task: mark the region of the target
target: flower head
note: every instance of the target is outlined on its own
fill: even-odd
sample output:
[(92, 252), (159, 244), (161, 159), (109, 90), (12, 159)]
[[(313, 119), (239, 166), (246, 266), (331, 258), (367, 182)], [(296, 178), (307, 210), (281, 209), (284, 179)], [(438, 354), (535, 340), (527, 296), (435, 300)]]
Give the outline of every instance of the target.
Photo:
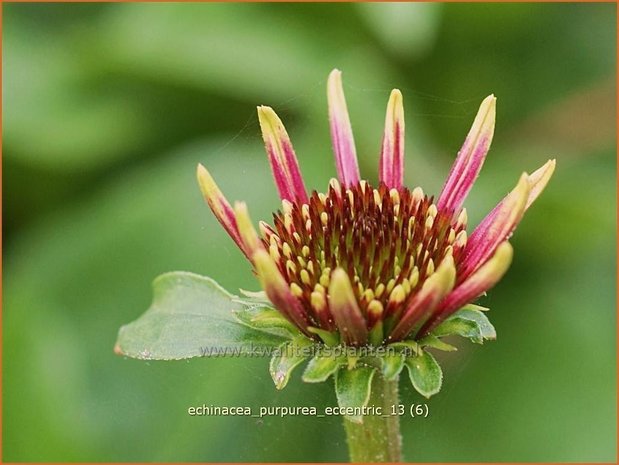
[(263, 138), (282, 206), (273, 216), (273, 223), (260, 222), (259, 234), (254, 227), (244, 203), (229, 204), (206, 169), (198, 165), (198, 180), (203, 193), (214, 214), (251, 263), (270, 302), (306, 336), (329, 343), (342, 343), (353, 346), (386, 344), (406, 339), (418, 340), (463, 306), (473, 301), (497, 283), (511, 264), (512, 248), (508, 240), (527, 209), (543, 190), (553, 173), (556, 162), (552, 159), (531, 174), (523, 173), (514, 188), (481, 222), (469, 235), (467, 231), (467, 214), (463, 204), (480, 171), (492, 140), (495, 121), (495, 98), (492, 94), (484, 100), (438, 198), (428, 197), (419, 186), (411, 190), (404, 186), (404, 116), (402, 93), (393, 89), (388, 103), (379, 166), (379, 185), (373, 186), (360, 178), (354, 141), (339, 70), (333, 70), (328, 79), (329, 117), (338, 178), (332, 179), (325, 193), (307, 193), (292, 144), (282, 123), (271, 107), (259, 106), (258, 113)]

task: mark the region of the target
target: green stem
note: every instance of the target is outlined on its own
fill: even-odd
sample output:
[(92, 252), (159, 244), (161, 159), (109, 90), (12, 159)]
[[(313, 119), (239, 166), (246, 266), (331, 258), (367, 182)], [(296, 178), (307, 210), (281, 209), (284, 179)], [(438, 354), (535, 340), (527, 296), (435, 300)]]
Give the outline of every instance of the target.
[[(363, 423), (356, 423), (344, 418), (344, 424), (346, 432), (351, 462), (396, 462), (401, 461), (401, 439), (397, 407), (399, 403), (398, 386), (398, 380), (390, 381), (385, 380), (380, 373), (376, 373), (372, 382), (371, 395), (367, 406), (382, 407), (382, 415), (367, 415), (363, 417)], [(392, 415), (395, 409), (396, 414)]]

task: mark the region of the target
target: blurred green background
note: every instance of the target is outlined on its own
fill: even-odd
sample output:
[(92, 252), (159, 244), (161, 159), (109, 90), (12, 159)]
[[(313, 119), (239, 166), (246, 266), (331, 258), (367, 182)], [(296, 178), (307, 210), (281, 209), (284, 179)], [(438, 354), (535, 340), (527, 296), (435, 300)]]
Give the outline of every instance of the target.
[[(473, 225), (513, 186), (523, 170), (531, 171), (553, 156), (559, 161), (556, 174), (513, 238), (515, 261), (505, 280), (480, 301), (489, 307), (500, 338), (481, 347), (459, 342), (460, 350), (441, 357), (445, 374), (444, 391), (430, 401), (430, 418), (402, 421), (405, 458), (416, 461), (616, 461), (616, 167), (615, 4), (13, 4), (3, 5), (3, 270), (3, 461), (343, 461), (348, 457), (340, 419), (291, 418), (189, 417), (186, 408), (197, 405), (335, 405), (332, 385), (303, 385), (297, 372), (284, 392), (274, 390), (265, 359), (205, 359), (177, 362), (140, 362), (115, 356), (112, 351), (118, 327), (138, 317), (150, 304), (152, 278), (168, 270), (186, 270), (212, 276), (228, 289), (257, 288), (247, 263), (204, 205), (195, 181), (195, 164), (206, 163), (229, 199), (247, 199), (253, 218), (268, 218), (278, 205), (255, 114), (256, 104), (272, 105), (288, 126), (308, 186), (322, 190), (335, 172), (329, 140), (325, 88), (329, 70), (342, 69), (363, 175), (375, 182), (385, 105), (392, 86), (404, 92), (407, 130), (406, 183), (437, 194), (482, 99), (491, 92), (498, 96), (497, 132), (481, 177), (466, 203)], [(406, 403), (421, 401), (404, 380), (401, 393)]]

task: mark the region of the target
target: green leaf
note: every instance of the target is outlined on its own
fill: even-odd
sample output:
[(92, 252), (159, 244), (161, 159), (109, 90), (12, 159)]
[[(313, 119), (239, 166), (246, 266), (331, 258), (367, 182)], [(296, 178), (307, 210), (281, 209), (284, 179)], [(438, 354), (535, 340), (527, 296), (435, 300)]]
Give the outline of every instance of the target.
[(316, 383), (325, 381), (343, 365), (346, 365), (347, 361), (347, 356), (340, 354), (328, 354), (319, 353), (309, 362), (302, 376), (303, 381), (309, 383)]
[(442, 371), (439, 365), (431, 354), (427, 352), (421, 352), (419, 356), (407, 358), (405, 363), (408, 369), (411, 382), (416, 390), (422, 395), (427, 398), (439, 392), (442, 385)]
[(387, 347), (390, 347), (398, 349), (407, 356), (410, 356), (419, 352), (420, 348), (419, 344), (413, 340), (402, 340), (404, 341), (399, 341), (391, 344)]
[(397, 379), (399, 375), (403, 368), (406, 357), (402, 354), (398, 353), (390, 353), (380, 358), (383, 364), (382, 367), (382, 373), (385, 379), (389, 381)]
[(269, 370), (276, 387), (279, 390), (283, 389), (287, 384), (293, 369), (309, 357), (309, 351), (303, 350), (313, 344), (311, 340), (302, 335), (300, 335), (292, 341), (286, 342), (280, 345), (271, 359)]
[(496, 332), (493, 326), (485, 315), (481, 311), (468, 308), (462, 308), (447, 319), (431, 332), (434, 336), (438, 337), (450, 335), (457, 335), (468, 338), (472, 341), (476, 343), (482, 344), (485, 339), (490, 340), (496, 339)]
[(433, 330), (432, 334), (437, 337), (440, 337), (453, 335), (457, 335), (468, 338), (475, 343), (483, 343), (483, 337), (478, 324), (474, 321), (457, 317), (450, 317)]
[(154, 280), (154, 299), (149, 309), (135, 321), (120, 328), (115, 349), (116, 353), (133, 358), (149, 360), (171, 360), (205, 356), (212, 356), (254, 354), (273, 348), (285, 341), (283, 337), (254, 329), (242, 323), (232, 313), (241, 309), (242, 304), (210, 278), (186, 272), (171, 272), (160, 276)]
[(446, 351), (457, 351), (456, 347), (443, 341), (434, 335), (429, 333), (426, 337), (419, 341), (419, 345), (423, 347), (430, 347), (435, 348), (439, 350)]
[[(351, 370), (343, 368), (336, 372), (335, 385), (336, 393), (338, 404), (342, 409), (347, 407), (358, 408), (366, 406), (370, 397), (372, 379), (377, 370), (367, 366), (359, 366)], [(351, 415), (344, 418), (355, 423), (362, 423), (362, 415)]]
[(263, 305), (253, 304), (248, 305), (244, 300), (234, 300), (244, 305), (241, 308), (233, 311), (234, 315), (242, 322), (254, 328), (275, 334), (281, 336), (290, 338), (298, 336), (300, 333), (298, 329), (284, 317), (281, 313), (274, 309)]
[(496, 340), (496, 331), (494, 327), (490, 322), (486, 315), (481, 311), (472, 308), (464, 307), (452, 316), (476, 322), (480, 330), (482, 337), (487, 340)]

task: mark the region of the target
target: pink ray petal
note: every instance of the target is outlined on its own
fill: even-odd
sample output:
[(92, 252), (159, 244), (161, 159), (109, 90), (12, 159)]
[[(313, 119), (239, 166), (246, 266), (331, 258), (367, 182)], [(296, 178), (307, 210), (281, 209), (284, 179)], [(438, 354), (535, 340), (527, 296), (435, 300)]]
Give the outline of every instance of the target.
[[(523, 174), (526, 178), (528, 189), (518, 186), (499, 203), (484, 219), (477, 227), (469, 239), (464, 251), (458, 278), (460, 282), (482, 265), (494, 252), (499, 243), (510, 236), (517, 226), (525, 212), (539, 196), (546, 186), (554, 172), (557, 160), (551, 159), (530, 175)], [(525, 196), (524, 190), (529, 191)], [(523, 196), (525, 199), (523, 207)]]
[[(556, 164), (556, 160), (552, 159), (546, 162), (543, 166), (539, 168), (530, 175), (527, 175), (527, 181), (529, 185), (529, 192), (524, 210), (526, 211), (539, 196), (546, 186), (553, 174)], [(499, 204), (495, 206), (491, 212), (482, 222), (489, 223), (499, 213), (504, 206), (504, 202), (508, 200), (509, 196), (506, 196)], [(480, 224), (478, 228), (482, 225)]]
[(459, 284), (465, 280), (488, 260), (494, 253), (499, 244), (509, 238), (522, 218), (525, 210), (530, 191), (530, 186), (527, 173), (523, 173), (517, 185), (479, 224), (467, 240), (458, 269), (459, 273), (457, 279)]
[(253, 262), (262, 287), (266, 293), (272, 304), (294, 324), (298, 327), (309, 337), (315, 337), (306, 329), (310, 324), (307, 314), (299, 300), (293, 294), (290, 288), (269, 253), (264, 250), (259, 248), (251, 256)]
[(381, 155), (379, 166), (379, 179), (390, 188), (400, 189), (403, 185), (404, 179), (404, 115), (402, 93), (395, 88), (392, 92), (388, 103), (385, 121), (385, 129), (383, 138)]
[(421, 336), (431, 330), (464, 305), (472, 301), (494, 286), (503, 276), (508, 269), (511, 263), (513, 255), (513, 249), (509, 242), (505, 241), (498, 246), (491, 259), (489, 260), (474, 273), (461, 283), (441, 301), (435, 313), (431, 318), (424, 326), (420, 332)]
[(465, 199), (473, 185), (482, 167), (493, 137), (496, 113), (496, 99), (493, 94), (483, 100), (470, 130), (460, 151), (452, 167), (439, 198), (437, 205), (439, 209), (446, 211), (450, 210), (456, 213), (460, 210)]
[(341, 71), (334, 69), (330, 74), (328, 80), (328, 95), (329, 115), (332, 141), (335, 154), (336, 166), (339, 178), (346, 188), (359, 182), (360, 178), (359, 170), (354, 140), (350, 121), (342, 85)]
[(198, 182), (202, 193), (209, 206), (217, 219), (245, 255), (249, 258), (249, 255), (245, 248), (239, 232), (234, 212), (232, 208), (218, 187), (207, 169), (202, 165), (198, 163), (197, 172)]
[(437, 269), (424, 283), (421, 289), (416, 293), (408, 304), (399, 322), (389, 336), (389, 340), (396, 341), (404, 338), (416, 327), (421, 326), (430, 316), (439, 303), (451, 290), (454, 285), (456, 272), (454, 262), (452, 256), (448, 254)]
[(365, 320), (356, 300), (348, 275), (343, 269), (338, 268), (333, 271), (330, 281), (328, 295), (329, 293), (329, 307), (339, 331), (343, 341), (347, 344), (352, 345), (361, 345), (367, 342), (368, 333)]
[(308, 203), (308, 199), (306, 191), (299, 167), (297, 158), (288, 135), (283, 124), (272, 108), (265, 106), (258, 106), (258, 116), (266, 150), (278, 190), (281, 198), (292, 202), (297, 201), (304, 203)]

